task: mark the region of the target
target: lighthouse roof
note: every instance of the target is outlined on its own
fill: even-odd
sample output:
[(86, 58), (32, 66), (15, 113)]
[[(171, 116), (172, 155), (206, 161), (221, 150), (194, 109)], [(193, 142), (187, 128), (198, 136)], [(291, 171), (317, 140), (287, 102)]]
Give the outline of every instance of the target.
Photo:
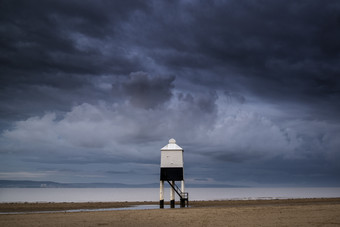
[(172, 139), (169, 140), (169, 144), (168, 144), (161, 149), (161, 151), (166, 150), (170, 150), (183, 151), (183, 149), (179, 146), (176, 144), (176, 140), (172, 138)]

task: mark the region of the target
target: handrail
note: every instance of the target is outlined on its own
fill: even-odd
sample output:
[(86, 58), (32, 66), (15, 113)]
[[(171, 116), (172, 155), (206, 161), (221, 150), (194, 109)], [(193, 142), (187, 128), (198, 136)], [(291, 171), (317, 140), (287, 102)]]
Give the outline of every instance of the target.
[(182, 192), (181, 189), (174, 183), (173, 185), (168, 179), (167, 181), (169, 184), (171, 186), (181, 199), (188, 200), (188, 194), (190, 193), (186, 192)]
[(175, 184), (170, 183), (170, 182), (168, 179), (167, 181), (174, 190), (182, 200), (182, 196), (181, 195), (182, 193), (178, 186), (174, 183)]
[[(187, 192), (182, 192), (181, 190), (175, 183), (175, 181), (173, 185), (169, 180), (166, 179), (166, 180), (172, 188), (178, 195), (180, 197), (181, 203), (181, 207), (185, 207), (185, 200), (187, 204), (188, 207), (189, 205), (189, 193)], [(166, 174), (165, 172), (165, 177), (167, 178)], [(183, 200), (183, 204), (182, 202)]]
[(181, 198), (185, 197), (184, 198), (184, 199), (188, 199), (188, 194), (190, 193), (186, 192), (182, 192), (181, 195), (183, 196)]

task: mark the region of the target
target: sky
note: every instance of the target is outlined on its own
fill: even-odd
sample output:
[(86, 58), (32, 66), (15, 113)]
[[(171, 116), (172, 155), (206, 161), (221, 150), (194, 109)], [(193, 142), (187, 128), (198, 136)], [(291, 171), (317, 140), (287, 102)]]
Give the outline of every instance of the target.
[(118, 1), (50, 0), (40, 1), (0, 0), (0, 180), (46, 180), (67, 183), (106, 183), (142, 184), (159, 183), (160, 150), (173, 137), (184, 150), (184, 172), (186, 185), (274, 187), (340, 187), (340, 2), (335, 0), (287, 0), (224, 0), (140, 1), (130, 0)]

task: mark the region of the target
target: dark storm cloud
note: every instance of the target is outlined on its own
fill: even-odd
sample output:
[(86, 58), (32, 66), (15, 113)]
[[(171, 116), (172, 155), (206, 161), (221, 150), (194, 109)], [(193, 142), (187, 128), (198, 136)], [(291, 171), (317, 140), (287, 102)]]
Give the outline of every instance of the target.
[[(144, 71), (150, 69), (147, 59), (151, 59), (157, 65), (181, 79), (193, 80), (208, 86), (221, 87), (236, 84), (254, 93), (274, 102), (278, 100), (298, 100), (311, 106), (320, 105), (339, 111), (339, 105), (332, 105), (339, 96), (339, 83), (337, 77), (340, 70), (338, 64), (339, 42), (339, 3), (335, 1), (322, 2), (318, 1), (277, 1), (273, 2), (241, 1), (214, 1), (205, 3), (174, 1), (161, 3), (132, 1), (117, 2), (47, 1), (42, 2), (4, 1), (1, 16), (2, 53), (1, 84), (7, 88), (22, 84), (44, 85), (63, 88), (74, 88), (90, 82), (87, 76), (127, 74), (136, 71)], [(196, 72), (202, 68), (210, 71), (202, 74)], [(18, 86), (18, 90), (26, 90)]]
[[(9, 154), (19, 155), (23, 164), (32, 167), (32, 163), (57, 165), (134, 164), (157, 165), (160, 157), (154, 154), (155, 149), (161, 148), (169, 138), (174, 137), (189, 151), (188, 169), (194, 179), (208, 179), (214, 181), (243, 178), (245, 184), (254, 181), (276, 182), (275, 174), (282, 173), (281, 177), (288, 180), (291, 175), (307, 176), (309, 171), (315, 176), (319, 173), (331, 182), (338, 172), (333, 160), (339, 160), (338, 152), (340, 131), (339, 119), (340, 75), (339, 55), (340, 51), (340, 3), (336, 1), (238, 1), (234, 0), (208, 1), (42, 1), (1, 1), (0, 14), (0, 105), (1, 151), (6, 153), (6, 158), (14, 163)], [(119, 166), (102, 173), (118, 173), (122, 170)], [(308, 183), (322, 179), (309, 177)], [(330, 170), (323, 170), (323, 165), (328, 165)], [(306, 166), (300, 171), (299, 165)]]
[[(339, 16), (340, 6), (337, 1), (330, 1), (326, 3), (319, 1), (241, 1), (215, 1), (206, 3), (188, 2), (169, 2), (165, 4), (154, 4), (153, 9), (153, 18), (146, 15), (140, 15), (133, 30), (126, 30), (134, 34), (130, 38), (132, 43), (138, 43), (157, 63), (165, 66), (179, 74), (184, 74), (182, 70), (207, 68), (211, 70), (208, 78), (206, 74), (198, 75), (193, 71), (185, 74), (192, 80), (196, 79), (213, 86), (224, 86), (231, 83), (238, 83), (255, 94), (274, 102), (281, 100), (293, 102), (297, 100), (312, 106), (319, 105), (330, 105), (333, 110), (339, 111), (339, 105), (331, 105), (339, 96), (340, 86), (338, 80), (340, 69), (338, 62), (340, 48), (338, 40), (340, 36), (339, 28), (340, 22)], [(215, 83), (211, 85), (209, 79), (213, 75)], [(238, 79), (230, 75), (238, 75)], [(152, 22), (156, 17), (157, 23)], [(217, 67), (221, 70), (214, 72)]]
[[(84, 102), (81, 97), (103, 95), (93, 94), (92, 81), (91, 77), (96, 76), (118, 74), (122, 73), (127, 74), (139, 68), (139, 61), (129, 59), (124, 52), (124, 48), (119, 45), (117, 39), (118, 27), (121, 22), (128, 19), (130, 14), (138, 10), (145, 10), (147, 5), (138, 1), (111, 2), (107, 1), (96, 2), (72, 1), (2, 1), (0, 18), (1, 48), (0, 60), (1, 72), (0, 80), (2, 109), (0, 118), (13, 120), (36, 115), (43, 111), (52, 111), (56, 109), (63, 111), (69, 109), (72, 104)], [(14, 104), (18, 110), (13, 109)]]
[[(119, 58), (112, 53), (107, 56), (99, 49), (96, 42), (106, 38), (112, 40), (115, 36), (117, 25), (122, 21), (127, 19), (130, 13), (134, 12), (137, 8), (143, 10), (143, 4), (136, 1), (132, 2), (126, 1), (118, 3), (112, 3), (108, 1), (102, 1), (98, 4), (90, 1), (85, 3), (82, 1), (46, 1), (42, 2), (36, 1), (5, 1), (2, 5), (2, 44), (5, 52), (2, 53), (2, 67), (6, 68), (35, 73), (48, 72), (56, 72), (82, 74), (94, 74), (103, 73), (114, 70), (114, 65), (127, 65), (127, 67), (132, 67), (120, 56)], [(83, 41), (85, 46), (81, 46)], [(103, 59), (106, 57), (111, 59)]]
[(164, 78), (159, 77), (151, 78), (145, 73), (141, 72), (137, 72), (130, 75), (131, 79), (127, 83), (123, 84), (123, 90), (130, 99), (131, 103), (135, 106), (148, 109), (158, 107), (156, 106), (162, 105), (170, 99), (172, 95), (171, 90), (174, 86), (172, 84), (175, 78), (174, 77)]

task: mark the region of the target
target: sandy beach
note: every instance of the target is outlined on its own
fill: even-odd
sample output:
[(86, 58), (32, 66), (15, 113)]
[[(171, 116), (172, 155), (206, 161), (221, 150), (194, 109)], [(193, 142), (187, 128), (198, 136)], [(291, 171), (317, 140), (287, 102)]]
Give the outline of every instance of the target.
[[(340, 226), (340, 198), (332, 199), (299, 199), (277, 200), (258, 200), (204, 201), (192, 201), (189, 208), (163, 209), (141, 210), (127, 210), (84, 212), (66, 213), (68, 212), (52, 213), (3, 214), (0, 215), (0, 226)], [(123, 207), (136, 205), (153, 204), (158, 204), (154, 202), (118, 202), (116, 203), (4, 203), (0, 204), (0, 212), (19, 212), (63, 210), (78, 209), (90, 209)]]

